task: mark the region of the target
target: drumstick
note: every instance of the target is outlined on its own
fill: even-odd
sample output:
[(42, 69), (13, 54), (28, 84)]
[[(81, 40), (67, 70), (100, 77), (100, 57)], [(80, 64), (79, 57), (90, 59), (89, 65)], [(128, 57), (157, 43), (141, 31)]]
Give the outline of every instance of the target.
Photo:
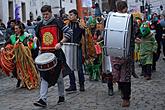
[(102, 40), (96, 43), (98, 43), (99, 44), (103, 42), (103, 40)]

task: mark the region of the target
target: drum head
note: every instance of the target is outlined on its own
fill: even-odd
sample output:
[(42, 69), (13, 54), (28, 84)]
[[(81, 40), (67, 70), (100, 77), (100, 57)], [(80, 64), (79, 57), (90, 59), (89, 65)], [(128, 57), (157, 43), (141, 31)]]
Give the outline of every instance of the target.
[(52, 61), (56, 58), (54, 54), (52, 53), (43, 53), (39, 55), (35, 58), (35, 63), (38, 64), (46, 64)]
[(117, 57), (125, 57), (129, 54), (130, 48), (131, 35), (133, 34), (131, 33), (132, 27), (132, 23), (131, 14), (124, 13), (124, 14), (114, 12), (110, 12), (107, 19), (105, 31), (104, 38), (104, 42), (106, 55), (109, 55)]

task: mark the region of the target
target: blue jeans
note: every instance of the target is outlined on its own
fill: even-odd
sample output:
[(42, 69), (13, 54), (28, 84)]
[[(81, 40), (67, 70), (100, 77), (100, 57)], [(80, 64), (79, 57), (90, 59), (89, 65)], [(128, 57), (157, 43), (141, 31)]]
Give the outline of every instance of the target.
[[(82, 66), (82, 50), (80, 46), (78, 49), (78, 75), (80, 87), (82, 85), (84, 85), (85, 80)], [(73, 70), (69, 75), (70, 81), (70, 86), (72, 87), (76, 87), (76, 80), (75, 75)]]

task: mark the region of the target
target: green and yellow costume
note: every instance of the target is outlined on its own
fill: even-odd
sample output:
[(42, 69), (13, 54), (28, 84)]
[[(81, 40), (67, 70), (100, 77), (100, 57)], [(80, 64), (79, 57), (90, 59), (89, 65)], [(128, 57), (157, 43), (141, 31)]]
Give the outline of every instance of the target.
[(142, 41), (140, 45), (140, 56), (141, 64), (143, 65), (152, 64), (153, 60), (153, 55), (154, 51), (156, 54), (157, 47), (157, 43), (155, 39), (154, 34), (150, 32), (150, 29), (147, 23), (143, 23), (140, 28), (140, 32), (142, 33), (142, 37), (141, 39)]

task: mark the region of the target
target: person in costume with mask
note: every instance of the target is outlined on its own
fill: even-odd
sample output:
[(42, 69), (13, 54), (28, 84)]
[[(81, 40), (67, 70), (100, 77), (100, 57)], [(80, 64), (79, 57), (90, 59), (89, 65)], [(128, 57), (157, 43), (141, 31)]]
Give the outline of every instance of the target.
[(16, 87), (20, 87), (22, 81), (22, 87), (26, 87), (29, 89), (37, 88), (39, 84), (38, 81), (38, 75), (33, 61), (30, 49), (32, 49), (32, 47), (30, 47), (29, 42), (32, 42), (31, 44), (33, 44), (33, 40), (31, 41), (29, 40), (32, 39), (36, 39), (32, 37), (34, 36), (29, 35), (28, 33), (24, 32), (24, 29), (22, 25), (20, 24), (16, 24), (14, 27), (15, 34), (11, 35), (10, 37), (5, 44), (4, 47), (1, 48), (1, 58), (0, 63), (3, 71), (4, 71), (9, 77), (11, 72), (13, 73), (13, 77), (14, 77), (18, 80), (16, 86)]
[(147, 80), (150, 80), (151, 78), (151, 74), (153, 59), (153, 55), (156, 54), (157, 50), (157, 43), (154, 37), (154, 35), (150, 30), (148, 23), (144, 22), (140, 27), (140, 31), (142, 35), (140, 43), (140, 58), (142, 66), (144, 78)]

